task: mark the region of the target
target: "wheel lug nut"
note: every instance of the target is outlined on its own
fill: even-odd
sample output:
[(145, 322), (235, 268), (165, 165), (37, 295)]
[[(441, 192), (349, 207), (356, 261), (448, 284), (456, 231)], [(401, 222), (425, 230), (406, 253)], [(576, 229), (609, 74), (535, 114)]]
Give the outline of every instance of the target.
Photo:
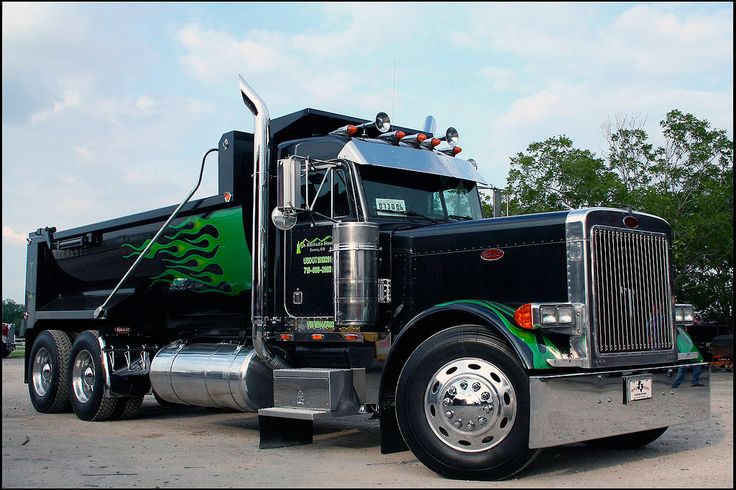
[(455, 427), (460, 428), (462, 427), (462, 424), (461, 420), (458, 420), (454, 422)]
[(485, 425), (487, 423), (487, 419), (484, 417), (479, 417), (478, 420), (479, 425)]
[(449, 410), (445, 412), (445, 413), (446, 418), (450, 419), (453, 418), (454, 414), (453, 411)]
[(490, 393), (488, 392), (483, 392), (481, 395), (482, 400), (488, 400), (490, 397)]
[(491, 413), (493, 409), (492, 405), (484, 405), (482, 409), (485, 413)]
[(462, 382), (461, 380), (460, 386), (462, 389), (466, 389), (468, 385), (468, 384), (464, 379)]
[(444, 398), (443, 401), (443, 405), (445, 406), (449, 406), (451, 404), (451, 400), (448, 398)]
[(457, 392), (456, 388), (455, 387), (451, 387), (448, 391), (448, 394), (451, 396), (455, 396)]
[(472, 385), (473, 392), (474, 391), (479, 391), (481, 387), (480, 383), (476, 382)]
[(472, 421), (468, 421), (467, 425), (466, 426), (468, 430), (473, 430), (475, 427), (475, 425)]

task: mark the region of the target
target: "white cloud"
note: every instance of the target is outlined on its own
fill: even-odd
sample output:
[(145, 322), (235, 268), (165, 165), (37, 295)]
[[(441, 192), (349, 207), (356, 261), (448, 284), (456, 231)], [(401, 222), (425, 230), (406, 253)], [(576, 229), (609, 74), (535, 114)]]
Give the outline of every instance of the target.
[(25, 244), (27, 237), (27, 233), (17, 232), (8, 226), (3, 226), (2, 231), (3, 241), (5, 242), (6, 240), (12, 243), (19, 244)]
[(513, 87), (517, 78), (516, 73), (513, 69), (491, 66), (487, 66), (480, 69), (479, 72), (482, 77), (487, 80), (491, 89), (496, 90), (507, 90)]
[(42, 28), (50, 27), (50, 17), (46, 7), (37, 3), (23, 2), (2, 2), (2, 23), (3, 39), (7, 37), (17, 37), (36, 32)]
[(54, 102), (53, 107), (49, 109), (38, 112), (31, 117), (31, 123), (35, 124), (37, 123), (46, 121), (50, 116), (57, 114), (69, 108), (77, 106), (79, 103), (80, 98), (78, 94), (72, 93), (68, 93), (63, 96), (61, 101)]
[(88, 159), (94, 156), (94, 154), (90, 148), (86, 146), (78, 146), (74, 148), (74, 153), (80, 157), (85, 158), (83, 159)]
[[(284, 54), (283, 47), (286, 39), (272, 36), (270, 40), (265, 42), (250, 38), (239, 40), (229, 33), (224, 31), (206, 29), (197, 24), (189, 24), (178, 30), (178, 40), (188, 53), (180, 58), (182, 64), (190, 69), (195, 76), (207, 80), (215, 80), (232, 73), (234, 63), (251, 73), (261, 73), (276, 70), (278, 67), (291, 64), (290, 57)], [(222, 55), (227, 52), (227, 56)]]
[(601, 156), (605, 148), (605, 141), (601, 133), (601, 125), (617, 114), (628, 115), (638, 115), (647, 122), (644, 126), (654, 144), (662, 144), (662, 137), (659, 122), (664, 119), (667, 112), (673, 109), (679, 109), (711, 122), (712, 126), (725, 130), (733, 135), (733, 90), (714, 92), (675, 88), (663, 89), (655, 85), (647, 86), (639, 84), (621, 85), (602, 90), (597, 85), (554, 83), (531, 94), (516, 99), (508, 110), (497, 118), (490, 133), (494, 136), (485, 146), (493, 164), (486, 176), (497, 185), (503, 185), (509, 168), (509, 157), (525, 150), (530, 143), (563, 134), (571, 138), (576, 147), (589, 149)]
[(687, 17), (670, 12), (663, 7), (644, 5), (636, 5), (624, 12), (600, 33), (600, 40), (594, 54), (607, 62), (634, 70), (632, 76), (655, 76), (659, 78), (671, 76), (678, 73), (688, 73), (704, 77), (710, 77), (713, 71), (720, 72), (723, 66), (733, 59), (733, 25), (732, 12), (725, 8), (709, 14), (695, 14)]

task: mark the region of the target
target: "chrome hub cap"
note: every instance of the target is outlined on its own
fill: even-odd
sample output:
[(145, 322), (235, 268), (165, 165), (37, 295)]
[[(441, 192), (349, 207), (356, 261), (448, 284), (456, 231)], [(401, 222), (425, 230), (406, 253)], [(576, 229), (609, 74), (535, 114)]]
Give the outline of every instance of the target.
[(88, 402), (94, 392), (95, 378), (94, 362), (91, 354), (87, 350), (83, 350), (78, 353), (73, 365), (72, 376), (72, 383), (75, 396), (78, 401), (82, 403)]
[(428, 423), (437, 437), (450, 447), (465, 452), (477, 452), (486, 450), (498, 444), (507, 436), (514, 424), (517, 407), (515, 392), (509, 379), (498, 367), (484, 360), (473, 358), (462, 358), (446, 364), (432, 376), (425, 392), (425, 415)]
[(38, 349), (33, 360), (32, 371), (32, 380), (35, 392), (40, 396), (44, 396), (48, 391), (51, 385), (52, 369), (51, 355), (47, 349), (42, 347)]

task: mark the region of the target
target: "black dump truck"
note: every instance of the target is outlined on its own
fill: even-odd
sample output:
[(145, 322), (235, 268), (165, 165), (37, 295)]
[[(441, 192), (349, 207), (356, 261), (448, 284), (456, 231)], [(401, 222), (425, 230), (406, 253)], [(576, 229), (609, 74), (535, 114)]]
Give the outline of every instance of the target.
[[(203, 157), (200, 182), (208, 154), (217, 151), (219, 193), (192, 201), (199, 182), (181, 204), (64, 231), (47, 226), (29, 234), (27, 260), (25, 377), (34, 409), (47, 413), (72, 409), (81, 420), (100, 421), (133, 417), (150, 392), (163, 404), (215, 407), (258, 413), (261, 448), (312, 442), (312, 425), (328, 418), (373, 413), (379, 419), (382, 452), (410, 450), (429, 468), (451, 479), (504, 479), (524, 469), (543, 448), (580, 441), (613, 447), (636, 448), (655, 440), (670, 426), (709, 417), (708, 367), (680, 325), (692, 320), (692, 311), (675, 304), (672, 289), (672, 231), (665, 219), (627, 209), (596, 208), (482, 219), (479, 189), (487, 184), (472, 161), (460, 159), (457, 130), (435, 135), (435, 119), (428, 117), (422, 130), (393, 126), (384, 112), (373, 121), (308, 109), (271, 120), (266, 104), (241, 77), (240, 94), (255, 120), (254, 134), (231, 130)], [(671, 387), (679, 366), (706, 366), (700, 379), (706, 387)]]

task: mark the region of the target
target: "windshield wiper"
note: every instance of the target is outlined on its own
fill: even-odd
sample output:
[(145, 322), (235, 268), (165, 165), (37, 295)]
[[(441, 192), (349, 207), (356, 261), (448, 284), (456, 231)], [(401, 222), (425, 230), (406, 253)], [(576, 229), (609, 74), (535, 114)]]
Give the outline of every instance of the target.
[(430, 217), (417, 212), (413, 210), (400, 211), (390, 210), (380, 210), (381, 213), (391, 213), (404, 216), (413, 216), (420, 217), (429, 221), (433, 224), (439, 224), (438, 221)]
[(459, 221), (469, 220), (473, 220), (473, 218), (468, 216), (465, 216), (448, 214), (448, 217)]

